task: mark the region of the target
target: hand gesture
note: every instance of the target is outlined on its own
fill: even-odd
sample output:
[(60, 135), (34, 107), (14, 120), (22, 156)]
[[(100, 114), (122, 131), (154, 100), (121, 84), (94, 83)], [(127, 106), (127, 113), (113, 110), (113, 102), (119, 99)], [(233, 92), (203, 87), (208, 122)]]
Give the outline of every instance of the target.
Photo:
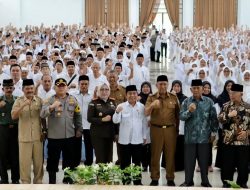
[(6, 104), (7, 103), (3, 100), (1, 100), (0, 103), (0, 108), (4, 107)]
[(52, 104), (52, 108), (59, 108), (57, 107), (61, 106), (61, 102), (57, 100)]
[(104, 122), (108, 122), (111, 121), (112, 117), (109, 115), (108, 115), (102, 118), (103, 123)]
[(122, 106), (118, 106), (116, 110), (117, 113), (120, 113), (123, 109), (123, 107)]
[(151, 105), (154, 107), (152, 108), (159, 108), (160, 106), (160, 102), (157, 98), (157, 100), (154, 100)]
[(232, 118), (230, 117), (233, 117), (237, 116), (237, 111), (235, 110), (231, 111), (229, 111), (228, 116), (228, 117)]
[(23, 107), (28, 106), (32, 105), (31, 104), (31, 100), (27, 99), (26, 99), (23, 104)]
[(196, 109), (196, 105), (193, 103), (191, 103), (188, 108), (189, 112), (194, 112)]

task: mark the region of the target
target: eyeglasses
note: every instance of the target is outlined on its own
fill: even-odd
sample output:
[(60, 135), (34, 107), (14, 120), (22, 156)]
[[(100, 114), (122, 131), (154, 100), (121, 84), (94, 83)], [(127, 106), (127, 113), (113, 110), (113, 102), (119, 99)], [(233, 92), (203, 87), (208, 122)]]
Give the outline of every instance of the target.
[(198, 74), (202, 75), (200, 74), (206, 74), (204, 72), (202, 72)]
[(223, 71), (225, 72), (229, 72), (231, 71), (225, 70)]

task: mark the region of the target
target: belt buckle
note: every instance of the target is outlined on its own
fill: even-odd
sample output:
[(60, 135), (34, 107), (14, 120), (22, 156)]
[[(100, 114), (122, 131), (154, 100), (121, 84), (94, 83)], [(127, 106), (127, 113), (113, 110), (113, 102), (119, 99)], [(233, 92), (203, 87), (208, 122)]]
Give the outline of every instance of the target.
[(167, 128), (167, 126), (162, 126), (163, 129)]

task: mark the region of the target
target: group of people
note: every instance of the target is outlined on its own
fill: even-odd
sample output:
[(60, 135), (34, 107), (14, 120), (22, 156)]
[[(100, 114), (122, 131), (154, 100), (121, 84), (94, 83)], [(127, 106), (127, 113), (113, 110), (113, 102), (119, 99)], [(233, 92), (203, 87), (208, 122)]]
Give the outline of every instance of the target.
[[(212, 142), (218, 136), (218, 148), (216, 166), (221, 168), (221, 179), (224, 187), (230, 187), (226, 180), (232, 180), (236, 167), (238, 172), (237, 184), (247, 189), (249, 156), (249, 112), (247, 82), (250, 78), (242, 69), (241, 64), (248, 66), (247, 58), (243, 56), (239, 59), (239, 52), (244, 51), (248, 55), (248, 32), (240, 29), (232, 28), (227, 31), (196, 29), (175, 30), (167, 37), (164, 30), (160, 33), (154, 28), (137, 28), (133, 30), (126, 28), (89, 27), (73, 25), (68, 27), (62, 24), (51, 27), (26, 27), (24, 32), (11, 26), (0, 30), (0, 81), (2, 89), (0, 99), (0, 168), (1, 184), (9, 183), (7, 170), (10, 166), (12, 183), (31, 183), (31, 165), (33, 164), (34, 176), (33, 183), (39, 184), (43, 182), (44, 145), (48, 155), (46, 169), (49, 175), (49, 184), (57, 183), (56, 175), (60, 159), (62, 159), (62, 168), (68, 167), (73, 169), (81, 163), (82, 140), (84, 140), (85, 152), (85, 165), (93, 165), (95, 155), (95, 163), (106, 163), (113, 162), (113, 144), (117, 143), (117, 163), (123, 169), (133, 163), (151, 172), (151, 186), (157, 185), (160, 177), (160, 164), (166, 169), (167, 186), (174, 186), (175, 171), (185, 171), (185, 182), (180, 186), (194, 186), (193, 177), (197, 159), (203, 187), (211, 187), (208, 177), (208, 170), (212, 165)], [(150, 84), (150, 62), (156, 60), (153, 51), (157, 53), (156, 63), (159, 61), (160, 53), (167, 52), (167, 39), (169, 43), (170, 64), (176, 74), (170, 90), (168, 91), (170, 81), (166, 75), (158, 75), (155, 84)], [(73, 183), (65, 174), (62, 183)], [(141, 180), (135, 180), (133, 185), (142, 185)], [(153, 93), (152, 85), (156, 85), (157, 91)], [(244, 77), (240, 81), (239, 76)]]

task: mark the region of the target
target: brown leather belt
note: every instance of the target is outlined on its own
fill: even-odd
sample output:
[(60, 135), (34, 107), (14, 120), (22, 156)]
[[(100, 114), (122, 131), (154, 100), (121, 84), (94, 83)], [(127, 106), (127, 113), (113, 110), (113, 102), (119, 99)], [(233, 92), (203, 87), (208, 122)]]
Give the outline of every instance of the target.
[(152, 124), (152, 126), (159, 128), (165, 128), (174, 127), (174, 125), (166, 125), (160, 126), (162, 125), (156, 125)]

